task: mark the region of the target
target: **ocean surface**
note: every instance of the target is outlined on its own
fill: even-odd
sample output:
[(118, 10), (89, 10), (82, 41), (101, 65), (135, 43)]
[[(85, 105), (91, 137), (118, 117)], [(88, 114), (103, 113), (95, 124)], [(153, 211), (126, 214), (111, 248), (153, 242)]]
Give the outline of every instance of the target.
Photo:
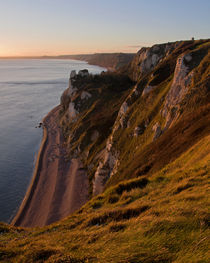
[(35, 128), (47, 113), (55, 106), (59, 104), (61, 94), (68, 86), (68, 82), (70, 71), (74, 69), (78, 70), (86, 68), (92, 73), (96, 74), (106, 69), (100, 67), (89, 65), (85, 62), (72, 60), (7, 60), (0, 60), (0, 221), (9, 222), (16, 213), (21, 202), (24, 197), (26, 191), (32, 177), (36, 157), (42, 137), (42, 129)]

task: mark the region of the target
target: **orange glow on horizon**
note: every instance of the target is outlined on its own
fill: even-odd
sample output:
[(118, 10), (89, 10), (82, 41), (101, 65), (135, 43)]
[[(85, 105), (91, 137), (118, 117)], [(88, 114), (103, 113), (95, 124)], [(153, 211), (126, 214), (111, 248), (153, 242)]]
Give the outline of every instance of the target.
[(70, 48), (72, 49), (67, 48), (61, 49), (63, 48), (52, 48), (52, 47), (48, 49), (47, 48), (39, 49), (31, 47), (24, 50), (24, 48), (22, 47), (18, 49), (20, 50), (16, 50), (13, 48), (8, 48), (0, 46), (0, 57), (6, 57), (4, 58), (11, 57), (32, 57), (51, 56), (70, 55), (83, 54), (104, 53), (116, 53), (120, 52), (129, 53), (133, 53), (137, 52), (140, 48), (140, 47), (133, 48), (127, 47), (101, 48), (95, 47), (87, 48)]

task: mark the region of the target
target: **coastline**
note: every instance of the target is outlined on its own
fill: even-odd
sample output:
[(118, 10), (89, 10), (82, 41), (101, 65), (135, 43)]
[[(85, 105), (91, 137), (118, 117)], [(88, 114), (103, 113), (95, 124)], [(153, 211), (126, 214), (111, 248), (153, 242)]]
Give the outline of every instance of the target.
[[(37, 156), (36, 163), (34, 169), (32, 178), (28, 188), (27, 189), (26, 193), (18, 210), (18, 211), (13, 219), (12, 218), (11, 224), (14, 225), (18, 225), (19, 221), (21, 221), (21, 217), (25, 210), (26, 210), (32, 196), (38, 180), (39, 178), (39, 169), (41, 169), (40, 164), (41, 166), (41, 161), (46, 144), (47, 140), (47, 130), (44, 124), (43, 127), (43, 134), (42, 139)], [(44, 118), (42, 121), (43, 125), (45, 121), (45, 120), (49, 114), (51, 114), (55, 109), (55, 108), (49, 112)]]
[(88, 179), (86, 174), (82, 167), (80, 160), (76, 159), (67, 162), (65, 159), (65, 150), (62, 145), (64, 141), (61, 131), (56, 121), (59, 113), (60, 105), (50, 111), (43, 119), (43, 136), (37, 157), (36, 164), (34, 169), (33, 176), (24, 198), (16, 214), (11, 223), (12, 225), (26, 227), (44, 226), (61, 219), (78, 209), (88, 200)]

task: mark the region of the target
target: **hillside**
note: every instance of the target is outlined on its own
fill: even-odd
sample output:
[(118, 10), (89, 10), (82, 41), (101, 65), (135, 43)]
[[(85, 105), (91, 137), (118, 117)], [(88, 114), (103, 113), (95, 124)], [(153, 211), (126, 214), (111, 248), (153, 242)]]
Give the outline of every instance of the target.
[(67, 55), (57, 56), (58, 59), (73, 59), (78, 60), (85, 61), (92, 65), (96, 65), (107, 68), (110, 70), (116, 70), (120, 68), (121, 67), (125, 66), (132, 61), (133, 58), (135, 54), (131, 53), (96, 53), (94, 54), (85, 54), (71, 55)]
[(89, 182), (88, 188), (89, 200), (85, 205), (68, 217), (45, 227), (29, 228), (16, 227), (4, 224), (0, 224), (0, 261), (5, 262), (147, 262), (209, 262), (208, 250), (209, 246), (209, 197), (208, 186), (210, 169), (210, 40), (200, 40), (196, 41), (183, 41), (163, 44), (141, 49), (128, 64), (122, 67), (116, 72), (108, 72), (93, 76), (85, 70), (71, 73), (68, 87), (61, 97), (61, 107), (58, 120), (64, 139), (66, 163), (75, 158), (82, 163), (82, 168), (88, 176)]
[(97, 53), (93, 54), (88, 54), (68, 55), (48, 56), (37, 56), (11, 57), (0, 57), (0, 59), (69, 59), (85, 61), (92, 65), (95, 65), (107, 68), (111, 71), (115, 71), (131, 62), (135, 54), (133, 53)]

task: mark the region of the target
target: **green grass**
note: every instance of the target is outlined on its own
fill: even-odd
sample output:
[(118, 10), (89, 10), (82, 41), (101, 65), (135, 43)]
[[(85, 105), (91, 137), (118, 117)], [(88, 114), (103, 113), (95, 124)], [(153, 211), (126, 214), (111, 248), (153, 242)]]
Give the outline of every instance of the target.
[[(108, 262), (131, 263), (143, 262), (150, 263), (209, 262), (210, 231), (209, 226), (210, 216), (208, 208), (210, 204), (209, 193), (210, 161), (210, 115), (209, 92), (209, 40), (179, 42), (177, 48), (150, 73), (142, 78), (139, 83), (141, 91), (148, 84), (158, 85), (155, 89), (144, 97), (129, 98), (130, 107), (126, 117), (130, 122), (127, 128), (114, 132), (114, 147), (118, 151), (120, 164), (117, 173), (108, 180), (105, 191), (101, 194), (92, 198), (80, 209), (68, 217), (54, 224), (39, 228), (26, 228), (14, 227), (0, 223), (0, 262), (70, 262), (74, 263), (83, 262), (97, 262), (104, 263)], [(60, 121), (66, 140), (69, 158), (74, 150), (80, 147), (83, 164), (87, 168), (91, 186), (93, 176), (99, 162), (119, 110), (120, 106), (129, 94), (134, 83), (124, 75), (108, 74), (95, 77), (90, 76), (84, 86), (82, 79), (76, 83), (94, 96), (84, 104), (76, 122), (70, 124), (66, 111), (69, 100), (63, 96), (63, 110), (60, 114)], [(162, 134), (157, 140), (153, 141), (153, 134), (152, 127), (157, 122), (163, 127), (165, 121), (161, 115), (164, 99), (170, 87), (177, 57), (184, 52), (191, 52), (195, 60), (193, 66), (194, 74), (189, 92), (180, 105), (180, 117), (173, 126)], [(140, 137), (134, 137), (133, 133), (135, 126), (147, 124)], [(93, 130), (98, 130), (100, 134), (99, 138), (93, 143), (90, 139)], [(74, 98), (77, 102), (80, 93)]]
[(209, 201), (208, 190), (208, 184), (210, 172), (210, 137), (206, 136), (189, 149), (178, 158), (158, 172), (153, 174), (149, 179), (138, 178), (122, 182), (115, 186), (108, 189), (102, 194), (96, 197), (71, 216), (59, 222), (43, 228), (23, 229), (1, 224), (0, 247), (0, 262), (152, 262), (208, 262), (209, 234), (209, 216), (208, 205)]
[[(209, 72), (210, 74), (209, 59), (209, 41), (189, 41), (181, 43), (171, 54), (152, 71), (152, 75), (147, 76), (147, 80), (142, 87), (149, 85), (151, 81), (155, 80), (156, 88), (144, 97), (140, 96), (134, 100), (129, 109), (126, 117), (130, 126), (124, 129), (120, 129), (113, 134), (114, 139), (114, 143), (113, 147), (118, 154), (118, 162), (119, 164), (117, 173), (107, 183), (107, 187), (129, 178), (154, 173), (178, 157), (204, 135), (209, 134), (209, 108), (210, 94), (209, 89), (210, 83)], [(190, 88), (187, 94), (183, 99), (179, 106), (179, 118), (170, 130), (165, 131), (157, 141), (153, 142), (154, 132), (152, 128), (157, 123), (164, 129), (165, 120), (161, 114), (164, 103), (165, 97), (171, 86), (173, 78), (173, 74), (177, 58), (182, 52), (191, 53), (193, 58), (191, 68), (194, 72)], [(146, 127), (138, 137), (134, 137), (134, 130), (138, 125)]]

